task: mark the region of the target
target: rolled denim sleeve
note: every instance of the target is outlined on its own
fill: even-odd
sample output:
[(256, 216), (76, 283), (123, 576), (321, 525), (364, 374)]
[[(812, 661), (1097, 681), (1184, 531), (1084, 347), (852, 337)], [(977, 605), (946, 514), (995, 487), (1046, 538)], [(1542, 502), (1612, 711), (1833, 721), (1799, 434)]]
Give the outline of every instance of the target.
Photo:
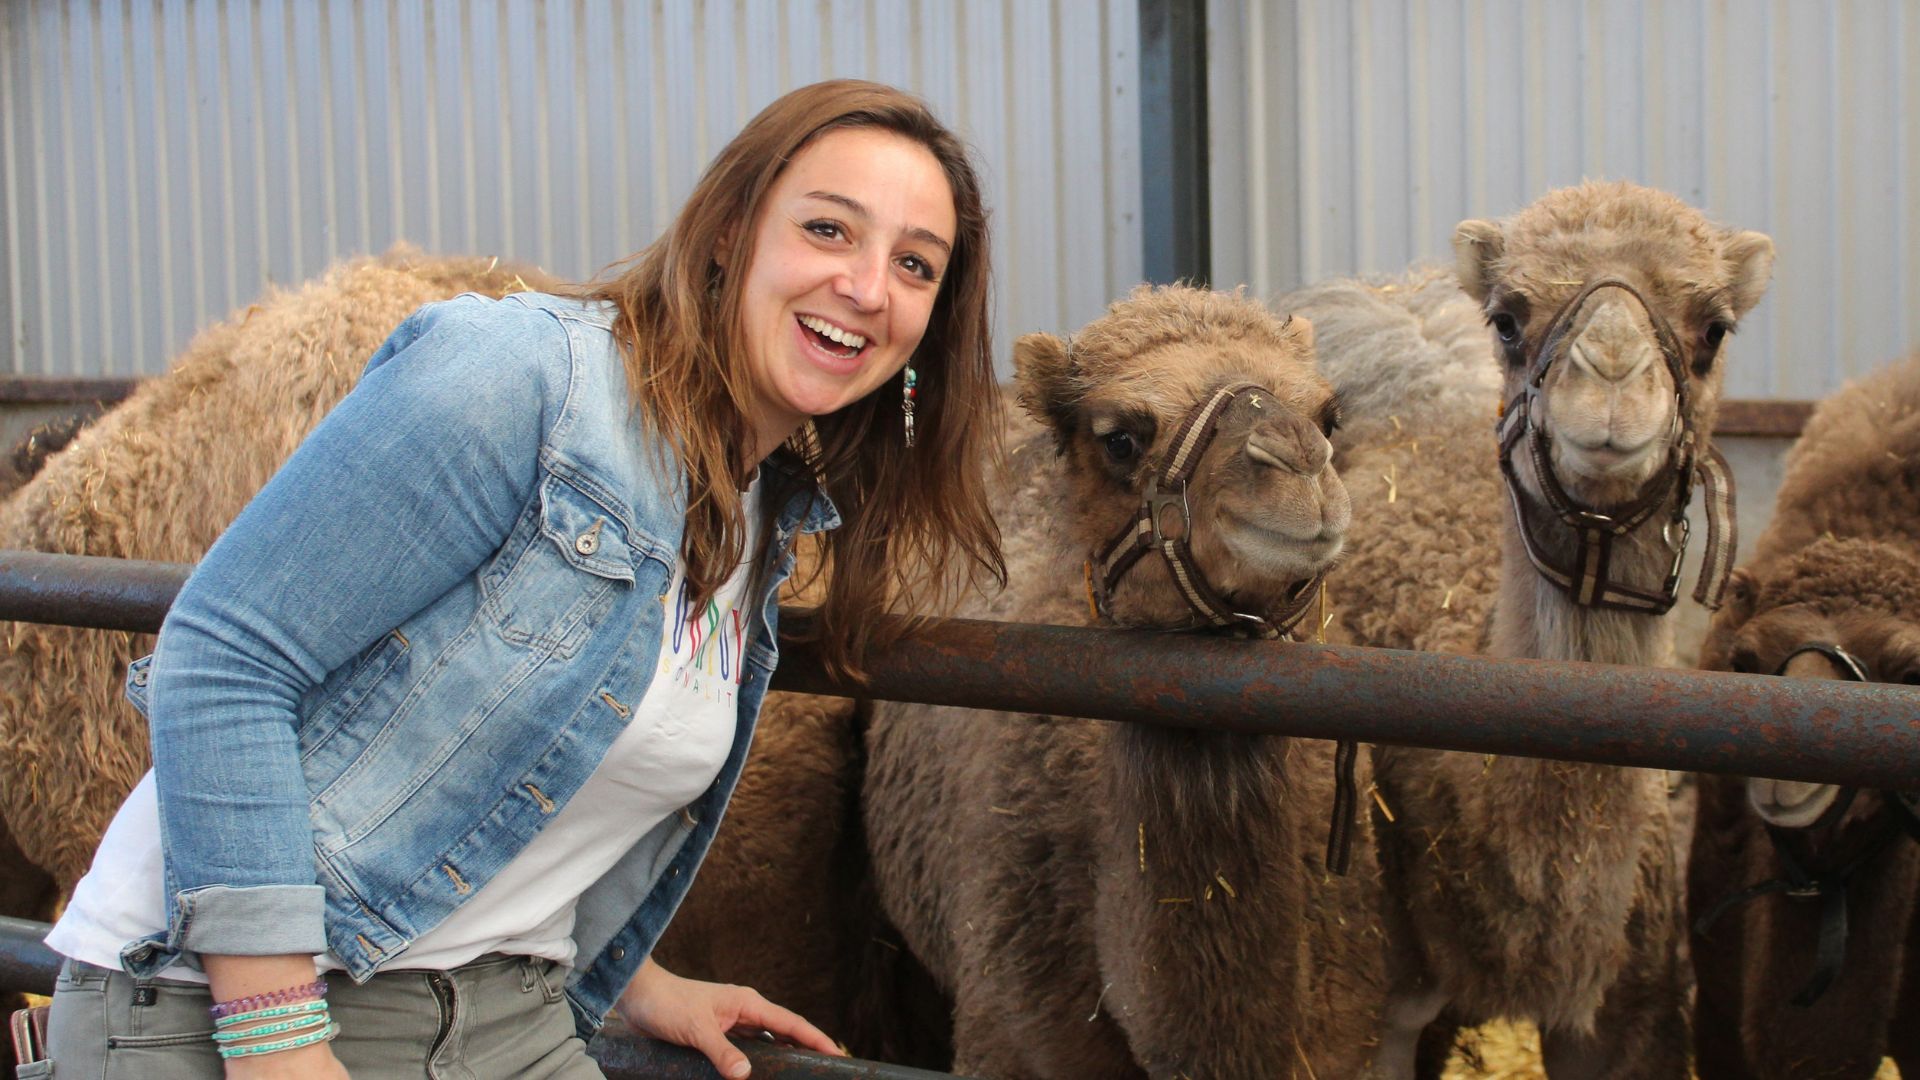
[(301, 696), (360, 651), (471, 575), (500, 546), (535, 489), (540, 446), (566, 393), (569, 359), (567, 331), (550, 313), (511, 303), (465, 297), (421, 309), (400, 326), (369, 363), (361, 382), (321, 423), (222, 535), (186, 583), (163, 626), (150, 674), (150, 720), (169, 897), (169, 949), (198, 953), (263, 955), (324, 952), (323, 904), (296, 727)]

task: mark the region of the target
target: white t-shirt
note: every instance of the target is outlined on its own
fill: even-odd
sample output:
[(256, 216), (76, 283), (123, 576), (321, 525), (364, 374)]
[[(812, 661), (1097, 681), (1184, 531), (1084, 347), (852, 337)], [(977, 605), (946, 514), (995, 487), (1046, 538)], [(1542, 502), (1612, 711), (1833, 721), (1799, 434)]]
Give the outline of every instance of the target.
[[(680, 564), (664, 597), (663, 637), (656, 672), (641, 701), (603, 759), (571, 801), (483, 888), (439, 925), (412, 942), (399, 967), (452, 970), (488, 952), (527, 955), (573, 964), (575, 947), (571, 937), (577, 899), (651, 829), (699, 797), (713, 782), (731, 749), (738, 713), (737, 701), (752, 610), (745, 596), (758, 524), (758, 480), (742, 498), (748, 514), (749, 558), (702, 609), (693, 610)], [(121, 806), (64, 913), (45, 941), (64, 956), (118, 970), (122, 947), (167, 929), (157, 795), (151, 770)], [(205, 981), (204, 974), (177, 963), (163, 973), (170, 978)], [(345, 967), (330, 954), (315, 957), (318, 971), (341, 970)]]

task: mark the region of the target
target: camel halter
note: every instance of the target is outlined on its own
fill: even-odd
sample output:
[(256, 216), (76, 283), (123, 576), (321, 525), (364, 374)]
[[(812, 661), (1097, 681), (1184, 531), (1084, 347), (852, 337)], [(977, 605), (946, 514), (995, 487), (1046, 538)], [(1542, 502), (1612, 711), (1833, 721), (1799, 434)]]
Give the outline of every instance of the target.
[[(1234, 611), (1200, 571), (1189, 550), (1192, 517), (1186, 493), (1191, 476), (1216, 435), (1219, 422), (1233, 402), (1244, 395), (1272, 393), (1256, 383), (1238, 383), (1221, 388), (1189, 412), (1175, 432), (1167, 456), (1146, 484), (1138, 512), (1116, 535), (1093, 551), (1085, 568), (1091, 605), (1098, 620), (1111, 623), (1110, 597), (1119, 582), (1148, 552), (1159, 552), (1187, 603), (1210, 627), (1265, 639), (1289, 638), (1319, 592), (1324, 572), (1289, 586), (1282, 608), (1266, 617)], [(1351, 740), (1339, 740), (1336, 745), (1334, 798), (1325, 865), (1333, 872), (1345, 875), (1350, 864), (1352, 823), (1358, 793), (1353, 774), (1358, 745)], [(1162, 519), (1172, 513), (1178, 516), (1178, 529), (1168, 529)]]
[[(1256, 383), (1242, 383), (1223, 387), (1189, 412), (1176, 430), (1165, 458), (1146, 484), (1138, 512), (1116, 535), (1093, 552), (1087, 568), (1090, 593), (1095, 614), (1102, 620), (1111, 620), (1110, 597), (1121, 579), (1149, 552), (1159, 552), (1187, 603), (1211, 628), (1240, 630), (1252, 636), (1271, 639), (1287, 635), (1306, 613), (1324, 575), (1316, 575), (1290, 587), (1283, 608), (1267, 617), (1235, 611), (1203, 576), (1190, 551), (1192, 517), (1187, 495), (1190, 477), (1217, 434), (1218, 423), (1232, 403), (1243, 396), (1272, 393)], [(1178, 517), (1178, 527), (1169, 529), (1166, 517)]]
[[(1833, 803), (1810, 825), (1796, 829), (1766, 823), (1767, 834), (1784, 875), (1751, 886), (1722, 899), (1694, 923), (1695, 934), (1705, 938), (1714, 923), (1731, 908), (1770, 894), (1781, 893), (1793, 901), (1818, 901), (1821, 905), (1813, 972), (1790, 1001), (1795, 1007), (1811, 1007), (1837, 979), (1845, 956), (1848, 933), (1848, 887), (1855, 874), (1903, 836), (1920, 842), (1919, 794), (1883, 790), (1879, 829), (1856, 856), (1837, 867), (1823, 868), (1814, 862), (1820, 852), (1814, 838), (1836, 839), (1835, 828), (1859, 795), (1856, 787), (1844, 786), (1837, 791)], [(1773, 674), (1783, 676), (1792, 659), (1808, 651), (1825, 656), (1839, 667), (1846, 681), (1873, 682), (1869, 665), (1839, 646), (1823, 642), (1807, 642), (1790, 651)]]
[[(1734, 489), (1731, 471), (1717, 449), (1698, 435), (1690, 415), (1690, 388), (1679, 343), (1669, 324), (1631, 284), (1615, 277), (1590, 281), (1559, 310), (1541, 343), (1528, 357), (1529, 377), (1522, 392), (1504, 404), (1496, 424), (1500, 465), (1510, 494), (1523, 546), (1536, 571), (1568, 594), (1578, 606), (1663, 615), (1677, 600), (1681, 565), (1691, 532), (1686, 514), (1696, 476), (1706, 493), (1707, 547), (1693, 598), (1711, 610), (1721, 607), (1737, 542), (1733, 514)], [(1581, 505), (1568, 495), (1553, 472), (1541, 390), (1556, 349), (1585, 300), (1606, 287), (1619, 289), (1638, 300), (1648, 316), (1675, 388), (1675, 434), (1667, 463), (1648, 490), (1626, 507), (1604, 514)], [(1633, 532), (1665, 508), (1671, 513), (1662, 527), (1662, 538), (1673, 554), (1670, 568), (1657, 592), (1622, 584), (1611, 577), (1613, 541)], [(1548, 512), (1577, 537), (1572, 568), (1555, 563), (1537, 538), (1537, 509), (1518, 480), (1512, 455), (1525, 440)]]

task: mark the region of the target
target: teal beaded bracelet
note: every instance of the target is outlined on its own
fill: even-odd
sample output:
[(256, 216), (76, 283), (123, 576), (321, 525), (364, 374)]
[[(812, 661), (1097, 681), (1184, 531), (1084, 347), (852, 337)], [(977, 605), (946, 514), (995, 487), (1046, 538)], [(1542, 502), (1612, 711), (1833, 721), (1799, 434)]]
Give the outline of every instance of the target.
[(234, 1043), (292, 1032), (302, 1032), (325, 1026), (331, 1021), (325, 1014), (314, 1014), (238, 1031), (216, 1031), (212, 1037), (216, 1043), (225, 1044)]
[(329, 1022), (325, 1029), (288, 1039), (263, 1044), (243, 1046), (222, 1046), (219, 1051), (222, 1059), (257, 1056), (290, 1050), (331, 1040), (338, 1035), (341, 1026), (336, 1022)]

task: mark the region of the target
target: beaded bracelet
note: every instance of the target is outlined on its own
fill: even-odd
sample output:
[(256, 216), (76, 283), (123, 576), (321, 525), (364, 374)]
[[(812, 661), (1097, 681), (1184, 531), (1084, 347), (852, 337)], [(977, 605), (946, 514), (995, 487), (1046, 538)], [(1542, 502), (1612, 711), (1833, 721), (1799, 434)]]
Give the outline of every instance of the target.
[(284, 1004), (308, 998), (324, 997), (328, 988), (324, 980), (318, 979), (309, 984), (281, 989), (265, 993), (217, 1003), (209, 1008), (210, 1015), (214, 1020), (259, 1008)]
[(244, 1030), (216, 1031), (211, 1038), (218, 1044), (225, 1045), (238, 1043), (253, 1039), (264, 1039), (268, 1036), (302, 1032), (326, 1026), (331, 1022), (328, 1016), (323, 1012), (280, 1021)]
[(241, 1024), (284, 1017), (315, 1013), (326, 1013), (328, 1009), (327, 1002), (317, 999), (284, 1006), (280, 1006), (246, 1012), (223, 1017), (215, 1021), (216, 1028), (223, 1031), (231, 1029)]
[(274, 1006), (226, 1016), (215, 1020), (216, 1029), (212, 1037), (223, 1059), (267, 1055), (331, 1040), (339, 1034), (340, 1026), (330, 1018), (327, 1003), (323, 998), (286, 1005)]
[(331, 1040), (339, 1034), (341, 1028), (337, 1022), (329, 1022), (325, 1029), (296, 1037), (269, 1043), (244, 1046), (222, 1046), (218, 1052), (223, 1059), (263, 1055), (290, 1050)]

